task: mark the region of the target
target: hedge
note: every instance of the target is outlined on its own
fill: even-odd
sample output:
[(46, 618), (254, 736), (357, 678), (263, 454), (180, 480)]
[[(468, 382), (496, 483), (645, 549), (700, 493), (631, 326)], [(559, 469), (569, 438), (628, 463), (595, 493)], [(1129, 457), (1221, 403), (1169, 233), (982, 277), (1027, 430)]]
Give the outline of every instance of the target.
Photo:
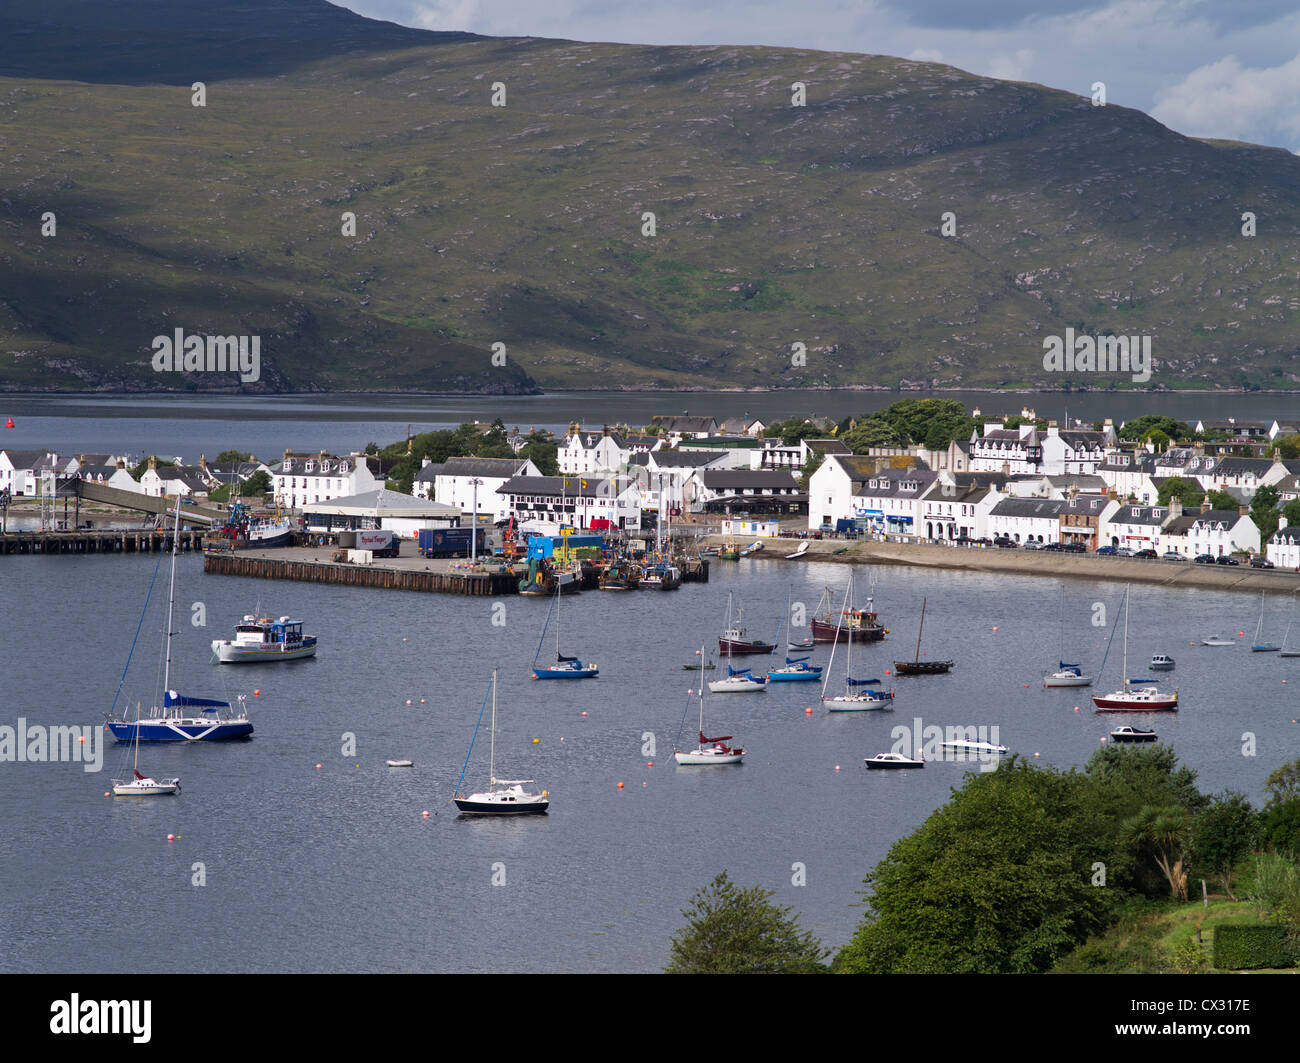
[(1286, 927), (1278, 925), (1228, 925), (1216, 926), (1213, 937), (1213, 966), (1220, 970), (1231, 970), (1273, 968), (1287, 968), (1296, 966), (1297, 956), (1294, 943), (1288, 939)]

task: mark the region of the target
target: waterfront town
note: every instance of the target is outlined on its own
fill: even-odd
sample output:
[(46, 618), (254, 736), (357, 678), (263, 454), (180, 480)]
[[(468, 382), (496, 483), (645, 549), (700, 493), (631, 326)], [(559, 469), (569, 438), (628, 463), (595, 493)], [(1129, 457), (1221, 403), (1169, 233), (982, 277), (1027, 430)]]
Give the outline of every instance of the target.
[[(646, 426), (571, 424), (563, 435), (478, 423), (462, 427), (515, 457), (457, 454), (438, 462), (414, 451), (416, 439), (407, 439), (403, 458), (418, 467), (407, 483), (392, 478), (394, 446), (348, 454), (286, 450), (274, 460), (217, 460), (0, 449), (0, 512), (37, 512), (41, 533), (71, 532), (94, 525), (82, 510), (92, 504), (162, 513), (161, 500), (182, 498), (194, 515), (220, 513), (239, 500), (244, 510), (291, 519), (298, 535), (336, 538), (340, 531), (386, 529), (399, 538), (415, 538), (422, 529), (484, 527), (553, 535), (562, 531), (641, 534), (667, 523), (754, 540), (774, 536), (847, 538), (1106, 553), (1300, 570), (1300, 438), (1294, 425), (1230, 420), (1144, 425), (1048, 421), (1029, 410), (988, 418), (970, 410), (971, 431), (936, 447), (933, 432), (921, 443), (863, 444), (857, 425), (793, 419), (773, 426), (748, 418), (721, 421), (708, 415), (657, 416)], [(159, 501), (136, 506), (132, 495)]]

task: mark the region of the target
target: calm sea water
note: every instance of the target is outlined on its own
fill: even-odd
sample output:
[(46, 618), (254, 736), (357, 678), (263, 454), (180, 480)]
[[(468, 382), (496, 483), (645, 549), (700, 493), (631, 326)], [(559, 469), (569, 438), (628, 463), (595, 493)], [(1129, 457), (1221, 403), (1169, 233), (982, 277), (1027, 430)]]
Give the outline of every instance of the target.
[(769, 421), (807, 415), (841, 418), (877, 411), (902, 398), (933, 397), (957, 399), (988, 414), (1017, 413), (1027, 404), (1045, 418), (1124, 419), (1155, 412), (1194, 422), (1199, 418), (1295, 419), (1296, 396), (1212, 393), (1197, 395), (983, 393), (979, 392), (832, 392), (656, 392), (634, 393), (566, 392), (522, 397), (333, 395), (329, 396), (0, 396), (0, 425), (12, 416), (15, 429), (0, 429), (0, 447), (48, 448), (62, 454), (98, 452), (179, 456), (192, 463), (203, 453), (210, 459), (226, 448), (247, 451), (272, 461), (286, 449), (346, 451), (405, 438), (408, 427), (415, 433), (500, 416), (508, 427), (541, 427), (562, 433), (571, 422), (647, 424), (653, 415), (689, 413), (724, 418), (748, 415)]
[[(1173, 653), (1184, 707), (1176, 716), (1098, 717), (1082, 691), (1041, 689), (1041, 677), (1061, 656), (1098, 668), (1109, 629), (1091, 625), (1099, 601), (1113, 623), (1123, 586), (1066, 582), (1064, 603), (1056, 580), (889, 568), (877, 570), (876, 604), (893, 634), (884, 644), (855, 651), (854, 673), (874, 676), (914, 650), (921, 599), (928, 598), (923, 650), (957, 660), (951, 676), (898, 680), (895, 712), (833, 715), (821, 711), (813, 684), (708, 699), (707, 730), (736, 736), (751, 752), (741, 767), (675, 768), (670, 757), (683, 712), (693, 735), (695, 676), (679, 667), (719, 632), (732, 591), (752, 632), (774, 636), (789, 593), (810, 611), (827, 584), (838, 602), (849, 572), (843, 565), (751, 561), (715, 566), (713, 582), (670, 593), (586, 593), (562, 602), (562, 647), (600, 664), (600, 678), (572, 684), (528, 679), (548, 603), (522, 599), (471, 599), (204, 576), (199, 557), (179, 560), (175, 685), (200, 696), (247, 693), (257, 733), (248, 743), (145, 748), (142, 768), (184, 779), (180, 797), (130, 801), (103, 797), (126, 749), (107, 745), (103, 773), (87, 775), (79, 764), (0, 764), (0, 967), (7, 971), (651, 971), (661, 968), (692, 892), (725, 869), (736, 882), (771, 887), (830, 948), (844, 944), (861, 917), (861, 877), (891, 846), (944, 802), (968, 766), (934, 762), (919, 772), (867, 773), (861, 759), (890, 748), (898, 724), (998, 726), (1000, 742), (1047, 765), (1082, 765), (1115, 722), (1155, 725), (1211, 791), (1235, 786), (1257, 801), (1267, 773), (1300, 754), (1300, 660), (1188, 644), (1212, 632), (1253, 635), (1260, 602), (1249, 595), (1142, 588), (1133, 592), (1129, 674), (1143, 676), (1150, 653)], [(97, 723), (112, 701), (156, 561), (153, 557), (0, 557), (5, 723)], [(552, 794), (551, 815), (499, 821), (459, 819), (450, 801), (493, 668), (500, 668), (498, 774), (536, 780)], [(209, 664), (209, 642), (256, 608), (303, 618), (323, 642), (316, 660), (254, 669)], [(125, 703), (156, 698), (166, 606), (165, 560), (123, 693)], [(1267, 602), (1264, 632), (1280, 642), (1291, 600)], [(488, 747), (481, 733), (466, 784), (486, 781)], [(1119, 679), (1118, 645), (1098, 686), (1110, 691)], [(412, 758), (413, 770), (386, 769), (385, 759)], [(205, 607), (207, 627), (193, 627), (196, 602)], [(795, 864), (806, 867), (806, 886), (792, 885)]]

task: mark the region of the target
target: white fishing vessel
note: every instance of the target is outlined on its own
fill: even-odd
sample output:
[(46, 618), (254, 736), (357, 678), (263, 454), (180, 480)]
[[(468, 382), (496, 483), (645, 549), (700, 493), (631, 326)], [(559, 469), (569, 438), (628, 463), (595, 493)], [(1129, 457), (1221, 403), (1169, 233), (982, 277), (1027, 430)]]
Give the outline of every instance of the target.
[[(531, 779), (513, 780), (495, 778), (495, 736), (497, 712), (497, 669), (492, 672), (491, 696), (492, 710), (490, 729), (489, 783), (486, 791), (467, 795), (462, 794), (461, 787), (474, 744), (472, 740), (453, 801), (463, 815), (515, 815), (548, 812), (549, 796), (545, 789), (538, 792), (524, 790), (525, 785), (536, 783)], [(481, 707), (479, 721), (483, 717)]]
[(678, 765), (716, 765), (740, 763), (746, 752), (744, 748), (726, 744), (733, 740), (733, 736), (729, 735), (710, 738), (705, 735), (703, 727), (704, 715), (704, 692), (702, 684), (699, 689), (699, 715), (698, 746), (693, 750), (676, 749), (673, 756)]
[(318, 636), (303, 634), (303, 622), (283, 615), (277, 619), (247, 613), (237, 626), (234, 640), (214, 640), (211, 645), (214, 654), (220, 663), (261, 663), (309, 658), (316, 655)]
[(1156, 711), (1176, 711), (1178, 707), (1178, 693), (1161, 691), (1154, 680), (1129, 678), (1127, 658), (1129, 618), (1129, 588), (1126, 588), (1124, 607), (1124, 630), (1121, 689), (1107, 695), (1094, 695), (1092, 699), (1097, 709), (1106, 710), (1147, 712)]

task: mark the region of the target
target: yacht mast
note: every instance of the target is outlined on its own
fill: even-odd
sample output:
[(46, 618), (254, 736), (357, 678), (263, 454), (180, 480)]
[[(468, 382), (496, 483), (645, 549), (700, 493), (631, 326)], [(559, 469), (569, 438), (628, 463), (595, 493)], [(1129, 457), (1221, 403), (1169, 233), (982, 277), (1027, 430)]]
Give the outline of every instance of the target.
[(175, 582), (176, 560), (178, 548), (180, 521), (180, 496), (178, 492), (177, 500), (176, 515), (173, 538), (173, 546), (171, 564), (171, 577), (166, 642), (166, 650), (165, 669), (163, 689), (165, 702), (170, 685), (171, 647), (173, 630), (175, 595)]

